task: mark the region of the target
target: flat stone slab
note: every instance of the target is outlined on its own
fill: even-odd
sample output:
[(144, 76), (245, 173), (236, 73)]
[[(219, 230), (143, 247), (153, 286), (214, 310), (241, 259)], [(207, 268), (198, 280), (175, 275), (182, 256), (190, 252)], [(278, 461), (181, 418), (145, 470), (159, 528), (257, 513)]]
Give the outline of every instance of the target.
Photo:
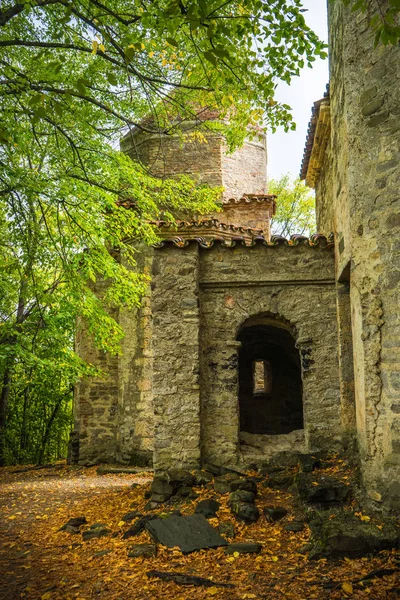
[(246, 542), (241, 542), (237, 543), (232, 543), (228, 545), (225, 549), (225, 554), (232, 554), (237, 553), (241, 554), (250, 553), (258, 553), (262, 550), (262, 545), (258, 543)]
[(150, 534), (154, 540), (168, 547), (179, 547), (183, 554), (187, 554), (194, 551), (210, 548), (215, 548), (227, 545), (227, 541), (213, 528), (202, 514), (194, 514), (187, 516), (173, 516), (163, 519), (155, 519), (146, 524), (146, 529)]

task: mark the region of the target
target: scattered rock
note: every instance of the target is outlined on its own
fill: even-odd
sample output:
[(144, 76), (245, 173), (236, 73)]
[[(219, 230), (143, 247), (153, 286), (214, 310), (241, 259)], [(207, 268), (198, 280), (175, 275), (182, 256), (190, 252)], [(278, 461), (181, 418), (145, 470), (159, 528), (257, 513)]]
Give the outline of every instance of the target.
[(242, 520), (246, 523), (251, 523), (257, 521), (259, 517), (259, 512), (257, 508), (254, 504), (246, 502), (233, 502), (231, 505), (231, 510), (234, 515), (238, 520)]
[(125, 514), (121, 519), (126, 522), (130, 522), (131, 521), (135, 518), (139, 518), (143, 516), (139, 511), (135, 510), (136, 511), (131, 511)]
[(195, 472), (194, 470), (195, 485), (198, 486), (202, 486), (206, 485), (212, 481), (214, 477), (213, 474), (203, 470), (196, 470)]
[(225, 549), (225, 554), (233, 554), (237, 551), (239, 554), (252, 553), (258, 553), (262, 550), (262, 545), (258, 543), (248, 542), (241, 542), (237, 543), (232, 543), (228, 545)]
[(217, 517), (216, 512), (220, 509), (220, 504), (216, 500), (210, 499), (206, 499), (208, 500), (203, 500), (198, 503), (194, 513), (203, 514), (207, 519)]
[(239, 478), (234, 480), (229, 483), (229, 489), (232, 493), (237, 490), (242, 490), (247, 491), (253, 493), (255, 497), (257, 494), (257, 485), (252, 478)]
[(59, 530), (60, 531), (64, 531), (69, 526), (73, 527), (78, 528), (82, 525), (87, 523), (86, 517), (82, 516), (78, 517), (74, 517), (69, 519)]
[(222, 521), (218, 526), (218, 530), (221, 535), (230, 538), (234, 538), (235, 536), (235, 531), (233, 523), (230, 521)]
[(208, 522), (204, 515), (200, 514), (194, 514), (187, 516), (174, 516), (164, 519), (157, 519), (147, 522), (146, 528), (154, 540), (168, 547), (178, 546), (184, 554), (206, 548), (214, 548), (227, 545), (226, 541)]
[(289, 532), (299, 532), (304, 530), (305, 525), (304, 521), (294, 520), (284, 525), (284, 529)]
[(230, 473), (223, 475), (214, 478), (214, 489), (217, 493), (221, 494), (225, 494), (230, 492), (231, 491), (230, 487), (230, 483), (233, 481), (237, 480), (237, 477), (233, 474)]
[(238, 489), (238, 490), (231, 493), (229, 497), (228, 504), (229, 506), (236, 502), (245, 502), (254, 504), (255, 500), (255, 495), (251, 491), (241, 490), (243, 489)]
[(71, 525), (67, 525), (64, 530), (65, 530), (66, 533), (73, 534), (78, 534), (80, 533), (80, 529), (79, 527), (75, 527)]
[(152, 500), (151, 500), (144, 506), (144, 510), (147, 511), (151, 511), (159, 508), (160, 507), (160, 503), (156, 501)]
[(243, 476), (247, 475), (243, 472), (237, 469), (226, 467), (216, 465), (207, 463), (203, 465), (203, 469), (215, 475), (216, 476), (220, 476), (228, 474), (233, 474), (237, 476)]
[(149, 571), (145, 574), (150, 578), (155, 577), (167, 582), (172, 581), (176, 584), (179, 585), (202, 586), (212, 588), (221, 587), (228, 588), (232, 588), (236, 587), (233, 584), (220, 582), (213, 580), (200, 577), (193, 576), (182, 573), (174, 573), (153, 571)]
[(91, 525), (90, 526), (90, 530), (102, 528), (106, 528), (108, 524), (97, 522)]
[(151, 493), (152, 491), (151, 500), (159, 502), (164, 502), (168, 500), (174, 494), (174, 489), (172, 485), (164, 478), (157, 476), (153, 479), (151, 486)]
[(286, 471), (276, 472), (269, 474), (267, 479), (264, 484), (267, 487), (274, 489), (283, 489), (281, 490), (287, 489), (293, 485), (294, 478), (294, 474)]
[(352, 513), (343, 511), (336, 511), (334, 519), (330, 514), (319, 514), (310, 524), (312, 537), (308, 546), (310, 559), (345, 557), (359, 557), (374, 552), (398, 547), (400, 540), (400, 530), (391, 519), (384, 520), (382, 530), (370, 522), (364, 522)]
[(277, 506), (278, 507), (269, 506), (265, 506), (263, 509), (264, 515), (267, 521), (270, 522), (276, 522), (280, 520), (285, 517), (288, 513), (287, 509), (286, 508)]
[(127, 554), (129, 558), (150, 558), (156, 555), (157, 548), (155, 544), (138, 544), (129, 546), (127, 550)]
[(310, 473), (320, 466), (320, 457), (315, 454), (300, 454), (298, 458), (299, 465), (300, 467), (300, 471), (306, 473)]
[(148, 499), (151, 498), (152, 494), (151, 490), (146, 490), (144, 493), (144, 499)]
[(196, 481), (195, 476), (188, 471), (180, 469), (173, 469), (168, 472), (166, 476), (167, 480), (172, 486), (174, 491), (178, 489), (183, 486), (192, 488)]
[(177, 495), (178, 495), (182, 497), (186, 497), (192, 499), (194, 499), (198, 497), (198, 496), (199, 495), (194, 492), (192, 487), (185, 486), (181, 486), (177, 491)]
[(339, 504), (344, 502), (348, 499), (351, 490), (349, 486), (334, 478), (321, 476), (317, 477), (310, 473), (299, 473), (296, 477), (294, 486), (301, 500), (309, 504), (321, 504), (330, 506)]
[(137, 520), (125, 533), (122, 539), (127, 539), (134, 536), (139, 534), (140, 533), (144, 530), (147, 523), (156, 518), (155, 515), (145, 515)]
[(299, 460), (299, 453), (297, 452), (284, 451), (278, 453), (271, 457), (266, 466), (263, 470), (263, 474), (268, 474), (282, 471), (288, 468), (297, 467)]
[(88, 530), (84, 531), (82, 535), (83, 541), (88, 541), (95, 538), (99, 538), (107, 536), (111, 534), (111, 530), (103, 526), (98, 526), (100, 527), (91, 528)]

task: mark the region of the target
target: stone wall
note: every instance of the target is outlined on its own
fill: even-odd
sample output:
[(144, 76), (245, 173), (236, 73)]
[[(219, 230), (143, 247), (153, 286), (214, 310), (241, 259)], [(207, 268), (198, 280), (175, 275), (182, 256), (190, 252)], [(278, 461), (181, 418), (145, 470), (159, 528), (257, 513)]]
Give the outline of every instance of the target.
[(155, 426), (154, 453), (154, 462), (157, 469), (164, 470), (174, 467), (191, 469), (200, 466), (200, 432), (199, 335), (200, 330), (198, 289), (199, 249), (196, 242), (183, 250), (170, 248), (157, 250), (154, 255), (152, 289), (154, 371), (153, 376), (153, 399)]
[(293, 335), (302, 360), (303, 397), (306, 447), (310, 449), (337, 447), (341, 433), (337, 346), (337, 332), (335, 318), (334, 262), (331, 250), (302, 247), (291, 248), (286, 246), (271, 248), (257, 246), (252, 249), (238, 247), (233, 249), (217, 248), (202, 251), (200, 267), (201, 345), (202, 451), (205, 460), (229, 463), (240, 459), (237, 356), (240, 343), (236, 341), (241, 327), (250, 320), (261, 324), (265, 318), (279, 326), (287, 326)]
[(207, 183), (211, 186), (222, 186), (222, 155), (221, 151), (222, 143), (220, 136), (209, 134), (205, 137), (196, 136), (188, 131), (184, 136), (172, 135), (174, 136), (151, 135), (140, 133), (125, 137), (121, 143), (121, 150), (128, 154), (133, 160), (142, 162), (148, 169), (151, 175), (161, 178), (172, 177), (183, 174), (190, 175), (199, 183)]
[(356, 423), (365, 486), (371, 498), (378, 502), (385, 500), (385, 506), (400, 506), (400, 322), (399, 299), (400, 271), (400, 206), (399, 191), (400, 139), (400, 51), (398, 46), (374, 46), (374, 35), (368, 24), (373, 12), (365, 14), (352, 13), (339, 2), (331, 2), (329, 6), (330, 40), (330, 88), (332, 127), (329, 155), (331, 170), (326, 168), (318, 185), (319, 223), (331, 223), (330, 201), (333, 201), (336, 248), (336, 279), (341, 280), (345, 271), (350, 271), (350, 297), (355, 379)]
[(287, 329), (293, 337), (301, 359), (305, 442), (303, 449), (335, 449), (341, 443), (341, 428), (335, 302), (334, 263), (332, 249), (301, 244), (268, 246), (259, 243), (252, 247), (224, 247), (221, 243), (205, 249), (193, 240), (184, 249), (168, 242), (163, 248), (144, 251), (138, 268), (152, 273), (151, 289), (140, 310), (120, 312), (117, 317), (125, 332), (121, 357), (113, 358), (95, 351), (83, 329), (77, 340), (77, 348), (83, 358), (103, 367), (109, 378), (82, 382), (76, 389), (76, 426), (80, 436), (80, 461), (91, 460), (140, 464), (148, 464), (154, 449), (154, 465), (160, 471), (175, 467), (196, 468), (203, 460), (229, 465), (244, 464), (239, 437), (238, 374), (239, 331), (243, 325), (269, 324)]
[[(103, 375), (99, 377), (83, 378), (74, 390), (74, 428), (78, 435), (79, 443), (79, 458), (82, 463), (95, 461), (100, 457), (103, 462), (115, 462), (118, 444), (117, 439), (119, 420), (118, 394), (119, 364), (118, 358), (96, 349), (84, 323), (80, 320), (77, 325), (75, 340), (75, 349), (81, 358), (101, 369)], [(104, 291), (106, 285), (103, 279), (96, 282), (96, 291), (101, 295)], [(112, 316), (118, 320), (118, 315), (115, 311)]]
[(171, 177), (183, 174), (189, 175), (200, 183), (205, 183), (217, 187), (224, 187), (223, 197), (227, 199), (232, 198), (239, 198), (244, 194), (266, 193), (267, 179), (267, 160), (265, 134), (251, 140), (246, 140), (243, 146), (231, 154), (227, 154), (223, 137), (206, 131), (201, 135), (197, 132), (188, 130), (180, 135), (165, 136), (140, 133), (128, 134), (121, 142), (121, 150), (128, 154), (133, 160), (142, 162), (153, 176), (162, 178)]
[[(79, 439), (79, 461), (83, 463), (95, 461), (100, 462), (145, 465), (152, 464), (154, 445), (154, 414), (152, 398), (152, 379), (153, 375), (152, 352), (152, 321), (149, 286), (147, 295), (143, 299), (141, 307), (134, 309), (122, 309), (110, 312), (124, 330), (125, 336), (121, 343), (121, 356), (112, 356), (95, 348), (93, 341), (82, 322), (78, 323), (75, 345), (77, 352), (81, 358), (101, 369), (102, 373), (101, 377), (83, 379), (74, 389), (74, 427)], [(153, 249), (143, 247), (137, 256), (137, 269), (150, 275), (153, 259)], [(94, 287), (97, 294), (102, 295), (107, 284), (99, 277)]]
[[(146, 294), (142, 300), (141, 308), (130, 309), (119, 309), (119, 322), (125, 335), (121, 343), (122, 354), (119, 358), (118, 400), (119, 414), (117, 433), (117, 449), (116, 460), (121, 463), (141, 465), (151, 465), (153, 461), (154, 441), (153, 377), (152, 319), (151, 302), (151, 290), (149, 285)], [(142, 246), (136, 257), (138, 270), (147, 275), (151, 276), (154, 249)]]
[(215, 214), (215, 218), (219, 219), (221, 222), (237, 224), (241, 224), (246, 223), (247, 226), (255, 230), (261, 230), (263, 235), (266, 239), (270, 239), (270, 221), (275, 211), (275, 207), (273, 197), (270, 197), (270, 200), (265, 199), (254, 199), (250, 201), (243, 199), (238, 202), (231, 202), (223, 204), (223, 211)]
[(224, 144), (222, 147), (222, 184), (225, 188), (224, 197), (229, 198), (241, 198), (243, 194), (262, 194), (267, 192), (267, 157), (266, 140), (265, 135), (261, 135), (250, 140), (246, 140), (243, 146), (232, 154), (228, 154), (225, 150)]

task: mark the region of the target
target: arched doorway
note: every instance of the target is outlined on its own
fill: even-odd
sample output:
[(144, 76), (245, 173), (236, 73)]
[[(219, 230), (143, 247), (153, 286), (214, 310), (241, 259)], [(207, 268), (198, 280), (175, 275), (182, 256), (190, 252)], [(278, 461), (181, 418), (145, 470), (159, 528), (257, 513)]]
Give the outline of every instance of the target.
[(241, 348), (239, 352), (239, 389), (240, 431), (255, 434), (286, 434), (303, 428), (302, 384), (299, 353), (295, 346), (295, 340), (291, 334), (286, 328), (269, 324), (245, 325), (241, 330), (237, 338), (241, 343)]

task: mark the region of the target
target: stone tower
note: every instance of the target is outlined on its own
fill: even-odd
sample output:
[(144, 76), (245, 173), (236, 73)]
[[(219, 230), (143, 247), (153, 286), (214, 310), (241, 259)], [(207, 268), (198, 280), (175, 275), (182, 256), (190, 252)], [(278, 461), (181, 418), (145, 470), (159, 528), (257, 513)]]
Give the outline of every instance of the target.
[[(206, 183), (214, 187), (223, 187), (222, 200), (223, 212), (208, 216), (228, 225), (234, 225), (258, 230), (264, 236), (270, 237), (270, 227), (269, 222), (275, 211), (274, 197), (267, 195), (267, 153), (265, 133), (258, 131), (244, 142), (243, 146), (232, 153), (228, 153), (223, 137), (206, 129), (200, 133), (195, 129), (195, 123), (185, 123), (185, 128), (174, 135), (164, 136), (136, 131), (127, 134), (121, 141), (121, 150), (129, 155), (134, 160), (142, 162), (153, 176), (160, 178), (166, 178), (184, 174), (191, 176), (199, 183)], [(207, 115), (203, 112), (201, 118)]]

